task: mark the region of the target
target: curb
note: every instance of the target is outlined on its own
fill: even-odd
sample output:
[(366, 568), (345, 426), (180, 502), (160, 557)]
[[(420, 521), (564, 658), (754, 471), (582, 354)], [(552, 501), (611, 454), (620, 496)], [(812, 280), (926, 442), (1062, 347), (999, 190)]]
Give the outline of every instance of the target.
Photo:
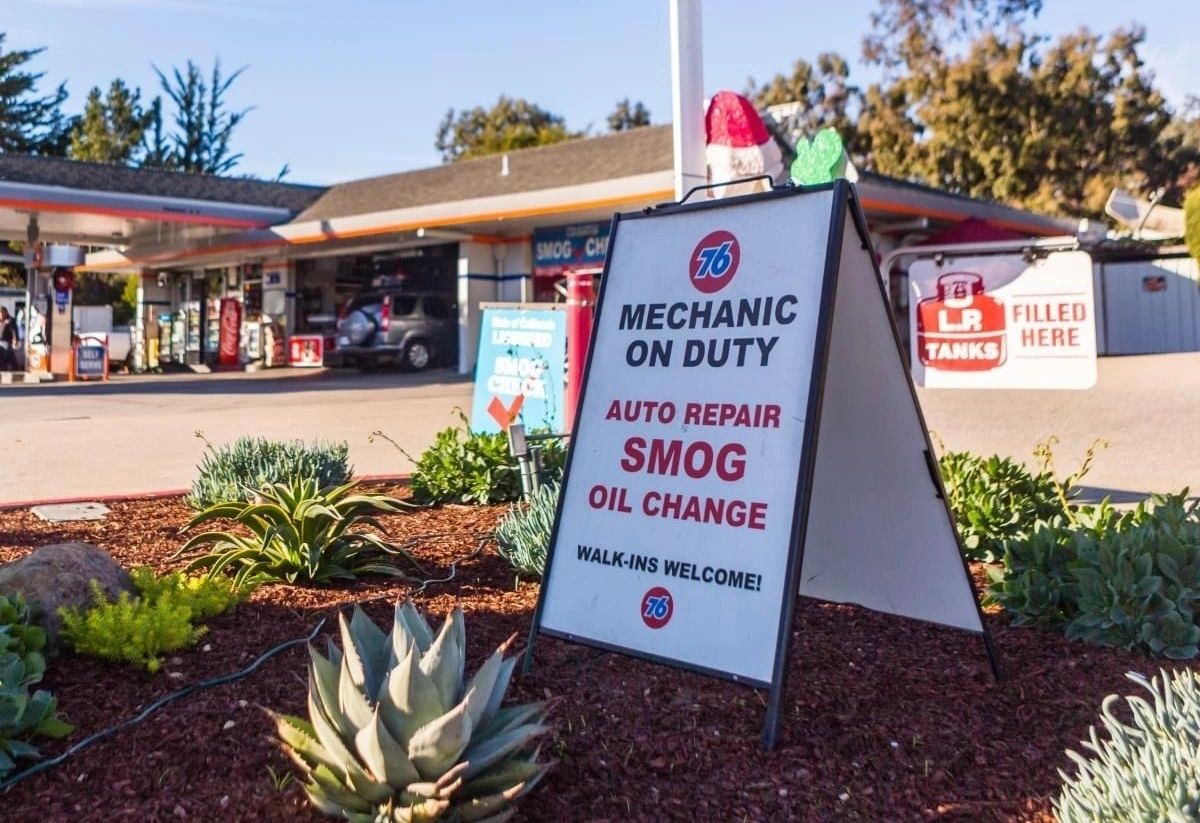
[[(142, 492), (101, 495), (78, 496), (61, 498), (52, 498), (7, 502), (0, 502), (0, 512), (31, 508), (46, 505), (63, 505), (89, 502), (104, 503), (114, 503), (182, 497), (191, 491), (185, 488)], [(410, 474), (371, 474), (354, 478), (359, 482), (373, 483), (390, 482), (407, 486), (411, 479)]]

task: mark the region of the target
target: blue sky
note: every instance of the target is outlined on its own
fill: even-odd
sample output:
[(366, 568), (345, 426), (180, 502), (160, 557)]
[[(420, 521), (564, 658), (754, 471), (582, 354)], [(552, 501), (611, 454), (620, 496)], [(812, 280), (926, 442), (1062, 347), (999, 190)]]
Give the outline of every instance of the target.
[[(70, 111), (79, 111), (89, 88), (119, 76), (153, 94), (158, 86), (150, 64), (165, 68), (194, 59), (206, 67), (218, 56), (226, 68), (249, 67), (231, 92), (234, 105), (256, 107), (239, 128), (234, 146), (246, 155), (238, 170), (272, 177), (286, 161), (292, 182), (326, 183), (435, 164), (434, 133), (445, 110), (489, 103), (502, 93), (527, 98), (566, 117), (570, 127), (600, 130), (615, 101), (626, 96), (646, 102), (656, 123), (669, 120), (670, 100), (667, 0), (485, 1), (438, 2), (406, 0), (0, 0), (8, 48), (49, 47), (35, 65), (53, 82), (68, 81)], [(708, 0), (704, 7), (705, 86), (708, 93), (724, 88), (743, 89), (749, 76), (763, 79), (825, 49), (856, 57), (875, 0), (791, 0)], [(1149, 29), (1144, 57), (1176, 105), (1189, 93), (1200, 94), (1200, 49), (1196, 48), (1197, 0), (1048, 0), (1035, 28), (1055, 34), (1085, 25), (1104, 33), (1135, 18)], [(871, 75), (857, 67), (851, 77), (862, 83)]]

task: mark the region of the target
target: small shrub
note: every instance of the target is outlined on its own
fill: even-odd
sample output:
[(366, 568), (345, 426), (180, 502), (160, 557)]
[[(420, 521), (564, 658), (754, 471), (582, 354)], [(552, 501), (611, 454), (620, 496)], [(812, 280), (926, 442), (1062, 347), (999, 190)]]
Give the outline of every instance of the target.
[(0, 661), (8, 655), (14, 655), (24, 663), (24, 676), (27, 683), (36, 683), (41, 681), (45, 668), (45, 660), (42, 653), (46, 645), (47, 638), (43, 629), (32, 623), (32, 615), (30, 607), (21, 595), (18, 593), (7, 597), (0, 594)]
[(1079, 507), (1069, 521), (1064, 515), (1036, 525), (1028, 536), (1005, 541), (1002, 567), (993, 570), (988, 598), (1013, 614), (1015, 624), (1044, 623), (1062, 625), (1068, 637), (1097, 645), (1136, 649), (1176, 659), (1193, 658), (1200, 650), (1200, 628), (1196, 625), (1200, 606), (1200, 501), (1188, 501), (1186, 490), (1176, 495), (1159, 495), (1122, 514), (1106, 503), (1095, 507)]
[(465, 625), (462, 612), (455, 608), (436, 635), (412, 605), (396, 606), (392, 628), (387, 634), (356, 607), (351, 621), (340, 616), (341, 650), (331, 644), (328, 659), (310, 646), (308, 719), (272, 714), (284, 749), (298, 767), (311, 803), (326, 814), (357, 821), (429, 821), (506, 820), (514, 813), (513, 803), (534, 788), (552, 764), (539, 760), (536, 740), (547, 732), (545, 704), (501, 705), (517, 659), (505, 657), (507, 642), (492, 654), (469, 681), (464, 677)]
[(94, 605), (87, 609), (61, 609), (63, 639), (78, 653), (110, 660), (127, 662), (142, 666), (152, 673), (159, 671), (163, 655), (193, 645), (207, 632), (207, 628), (196, 624), (202, 619), (220, 614), (237, 603), (243, 595), (228, 578), (190, 577), (178, 572), (158, 577), (148, 568), (138, 568), (131, 573), (138, 597), (123, 591), (115, 602), (107, 600), (104, 590), (93, 582)]
[[(416, 459), (401, 449), (401, 453), (415, 465), (410, 481), (413, 502), (425, 505), (452, 503), (480, 505), (520, 500), (522, 491), (517, 461), (510, 455), (506, 434), (470, 432), (467, 417), (458, 409), (461, 425), (449, 427), (437, 434), (433, 444)], [(543, 480), (557, 480), (561, 475), (567, 451), (560, 440), (550, 439), (541, 442), (543, 465)], [(391, 440), (380, 431), (371, 436)]]
[(1156, 823), (1160, 821), (1190, 821), (1200, 818), (1200, 675), (1183, 669), (1174, 673), (1165, 671), (1151, 680), (1133, 672), (1126, 676), (1151, 694), (1153, 703), (1140, 696), (1125, 697), (1133, 720), (1127, 725), (1117, 718), (1112, 708), (1120, 696), (1111, 694), (1102, 702), (1101, 723), (1109, 735), (1102, 741), (1093, 726), (1083, 747), (1092, 754), (1066, 753), (1079, 767), (1074, 777), (1059, 770), (1064, 785), (1053, 806), (1060, 823), (1089, 823), (1093, 821), (1127, 821), (1131, 823)]
[(968, 559), (991, 563), (999, 559), (1004, 541), (1027, 535), (1035, 523), (1070, 513), (1074, 508), (1073, 499), (1078, 493), (1077, 484), (1088, 472), (1099, 441), (1089, 449), (1079, 470), (1060, 484), (1054, 475), (1052, 447), (1058, 441), (1052, 437), (1035, 447), (1034, 454), (1041, 464), (1035, 473), (1012, 459), (995, 455), (985, 458), (966, 452), (951, 452), (943, 454), (939, 461), (947, 498)]
[(500, 552), (518, 572), (542, 577), (554, 522), (560, 488), (558, 482), (550, 482), (542, 485), (527, 501), (514, 505), (500, 522), (495, 533)]
[[(70, 733), (74, 728), (57, 717), (55, 698), (46, 690), (28, 691), (31, 683), (42, 676), (40, 668), (35, 675), (27, 666), (25, 659), (13, 652), (0, 654), (0, 780), (15, 769), (17, 758), (35, 758), (39, 756), (39, 750), (29, 741), (35, 737), (60, 738)], [(39, 652), (28, 653), (40, 658)]]
[(228, 502), (212, 506), (199, 513), (184, 527), (185, 532), (212, 520), (227, 519), (235, 521), (250, 532), (213, 531), (196, 534), (181, 547), (174, 557), (187, 556), (206, 546), (208, 550), (190, 562), (184, 571), (206, 570), (212, 578), (227, 570), (234, 571), (234, 585), (239, 589), (264, 583), (277, 582), (322, 584), (334, 579), (356, 579), (359, 575), (373, 573), (404, 577), (404, 573), (390, 561), (397, 557), (420, 569), (413, 556), (363, 527), (381, 528), (369, 515), (376, 512), (389, 513), (403, 511), (403, 502), (380, 494), (352, 494), (354, 483), (332, 488), (321, 488), (316, 480), (305, 479), (264, 487), (260, 492), (263, 503)]
[(216, 448), (208, 444), (187, 502), (194, 508), (200, 510), (220, 503), (253, 499), (262, 486), (306, 479), (314, 479), (320, 488), (342, 485), (351, 478), (353, 471), (348, 461), (348, 444), (338, 443), (269, 440), (258, 437), (245, 437)]
[(46, 635), (41, 628), (31, 623), (31, 610), (20, 594), (7, 597), (0, 595), (0, 780), (16, 768), (17, 758), (35, 758), (39, 756), (37, 748), (29, 741), (36, 737), (59, 738), (69, 734), (73, 728), (57, 717), (55, 698), (45, 690), (30, 691), (30, 687), (41, 681), (46, 667), (42, 651), (46, 644)]

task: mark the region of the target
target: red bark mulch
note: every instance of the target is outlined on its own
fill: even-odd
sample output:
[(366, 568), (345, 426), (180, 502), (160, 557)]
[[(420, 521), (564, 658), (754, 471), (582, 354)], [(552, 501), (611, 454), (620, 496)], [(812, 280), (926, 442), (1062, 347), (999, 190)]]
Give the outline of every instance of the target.
[[(1067, 748), (1076, 746), (1096, 717), (1104, 694), (1131, 691), (1125, 671), (1154, 672), (1159, 664), (1139, 655), (1072, 644), (1049, 630), (1011, 628), (996, 614), (986, 616), (1008, 678), (995, 684), (979, 637), (851, 607), (802, 600), (797, 608), (782, 744), (769, 754), (759, 744), (766, 695), (743, 687), (549, 639), (539, 640), (534, 670), (511, 687), (510, 700), (554, 698), (555, 731), (542, 750), (560, 763), (521, 806), (528, 820), (1047, 820)], [(0, 819), (5, 821), (318, 820), (294, 779), (278, 791), (270, 775), (291, 769), (259, 707), (304, 714), (306, 652), (293, 647), (242, 680), (194, 694), (0, 795)], [(375, 580), (331, 588), (263, 587), (235, 611), (209, 621), (209, 635), (153, 676), (135, 668), (64, 654), (52, 660), (43, 687), (55, 692), (62, 714), (77, 727), (70, 739), (41, 747), (52, 756), (86, 735), (131, 717), (155, 699), (194, 682), (241, 669), (270, 647), (307, 634), (321, 617), (334, 634), (336, 609), (360, 601), (378, 622), (389, 620), (392, 603), (414, 591), (414, 584)], [(24, 511), (0, 513), (0, 562), (16, 559), (38, 545), (79, 539), (99, 544), (126, 566), (149, 564), (163, 571), (182, 564), (170, 559), (189, 511), (180, 499), (116, 503), (104, 522), (51, 525)], [(459, 565), (452, 582), (433, 583), (413, 598), (433, 622), (459, 603), (468, 616), (469, 672), (511, 632), (527, 633), (537, 593), (536, 582), (520, 581), (491, 544)], [(393, 537), (432, 534), (416, 551), (433, 578), (446, 577), (454, 560), (470, 555), (504, 509), (451, 507), (386, 518)]]

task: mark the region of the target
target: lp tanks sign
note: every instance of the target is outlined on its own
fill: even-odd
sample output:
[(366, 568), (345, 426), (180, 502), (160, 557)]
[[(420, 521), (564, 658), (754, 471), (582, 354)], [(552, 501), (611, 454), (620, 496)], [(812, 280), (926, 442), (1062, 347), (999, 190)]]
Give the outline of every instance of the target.
[(917, 260), (910, 268), (910, 336), (913, 374), (920, 385), (939, 388), (1089, 389), (1096, 381), (1096, 340), (1091, 259), (1085, 252), (1056, 252), (1027, 264), (1020, 255), (988, 256)]
[(772, 689), (766, 742), (774, 741), (797, 593), (983, 632), (982, 623), (928, 452), (929, 446), (871, 254), (864, 223), (848, 183), (806, 190), (796, 189), (617, 216), (599, 301), (589, 362), (534, 631)]
[(480, 343), (477, 359), (471, 421), (473, 431), (488, 432), (506, 431), (511, 422), (521, 421), (530, 429), (560, 432), (564, 424), (563, 418), (566, 330), (564, 311), (545, 308), (529, 309), (509, 304), (484, 304)]

